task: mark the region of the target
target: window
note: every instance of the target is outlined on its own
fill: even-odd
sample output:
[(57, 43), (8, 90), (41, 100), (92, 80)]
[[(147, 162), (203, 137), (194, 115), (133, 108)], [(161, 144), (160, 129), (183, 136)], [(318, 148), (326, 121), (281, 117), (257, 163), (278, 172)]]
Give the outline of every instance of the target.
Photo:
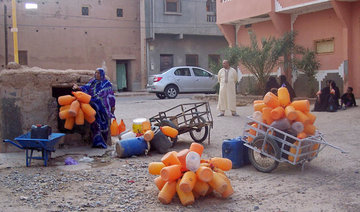
[(19, 64), (22, 65), (28, 65), (28, 61), (27, 52), (26, 50), (19, 50), (18, 52), (19, 60)]
[(324, 53), (333, 53), (334, 51), (334, 38), (330, 38), (328, 39), (324, 39), (315, 41), (315, 46), (316, 52), (317, 54)]
[(84, 16), (88, 16), (89, 14), (89, 7), (82, 7), (82, 15)]
[(209, 64), (208, 63), (209, 68), (212, 64), (216, 64), (220, 63), (220, 55), (213, 54), (209, 54), (211, 55), (208, 55), (208, 62)]
[(207, 15), (207, 22), (216, 22), (216, 15)]
[(165, 0), (165, 12), (168, 13), (180, 13), (180, 0)]
[(187, 54), (186, 57), (186, 65), (189, 66), (198, 66), (198, 55), (191, 54)]
[(123, 9), (119, 8), (118, 7), (116, 13), (117, 11), (117, 17), (123, 17)]
[(195, 76), (206, 77), (212, 77), (210, 76), (212, 75), (207, 72), (201, 69), (195, 68), (193, 68), (193, 71)]
[(160, 55), (160, 72), (162, 72), (169, 69), (169, 68), (173, 67), (173, 55), (168, 55), (162, 54), (164, 55)]
[(206, 5), (206, 11), (209, 12), (216, 12), (216, 1), (214, 0), (207, 0)]
[(190, 69), (188, 68), (180, 68), (178, 69), (173, 73), (177, 76), (191, 76)]

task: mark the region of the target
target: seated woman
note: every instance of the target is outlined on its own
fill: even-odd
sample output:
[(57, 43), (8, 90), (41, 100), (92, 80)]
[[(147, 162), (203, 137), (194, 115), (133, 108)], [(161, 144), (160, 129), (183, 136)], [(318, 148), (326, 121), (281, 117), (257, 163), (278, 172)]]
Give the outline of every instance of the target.
[(356, 101), (353, 93), (353, 89), (352, 87), (348, 87), (347, 90), (347, 92), (341, 96), (341, 108), (346, 109), (348, 107), (357, 106), (356, 103)]
[(280, 88), (279, 87), (279, 84), (277, 82), (275, 77), (274, 76), (270, 76), (267, 82), (266, 81), (266, 86), (264, 96), (267, 92), (271, 92), (271, 89), (275, 88), (276, 89)]
[(95, 77), (90, 80), (86, 85), (80, 87), (76, 84), (73, 85), (73, 90), (80, 90), (90, 95), (91, 95), (91, 99), (90, 104), (96, 111), (95, 121), (91, 124), (91, 128), (93, 143), (93, 147), (107, 148), (107, 143), (110, 143), (109, 129), (110, 123), (110, 119), (116, 117), (114, 116), (115, 106), (115, 98), (111, 82), (105, 78), (105, 72), (103, 68), (98, 68), (95, 72)]

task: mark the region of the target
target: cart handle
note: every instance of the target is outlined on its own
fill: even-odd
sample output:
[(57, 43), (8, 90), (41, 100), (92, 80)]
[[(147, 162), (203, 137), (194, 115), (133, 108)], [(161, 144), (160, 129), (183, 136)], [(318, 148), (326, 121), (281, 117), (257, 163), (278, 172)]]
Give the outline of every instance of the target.
[(7, 139), (3, 140), (4, 143), (10, 143), (15, 146), (21, 149), (25, 149), (23, 147), (16, 143), (11, 140)]

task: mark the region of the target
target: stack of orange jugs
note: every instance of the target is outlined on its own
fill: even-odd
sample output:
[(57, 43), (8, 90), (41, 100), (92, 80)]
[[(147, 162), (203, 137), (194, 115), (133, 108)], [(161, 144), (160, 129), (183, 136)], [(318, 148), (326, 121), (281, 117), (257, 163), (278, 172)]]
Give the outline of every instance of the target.
[[(298, 100), (291, 102), (289, 93), (286, 87), (282, 87), (278, 89), (278, 96), (269, 91), (264, 97), (263, 100), (255, 100), (253, 105), (254, 109), (254, 113), (253, 116), (256, 120), (275, 127), (281, 130), (286, 130), (291, 128), (292, 131), (296, 133), (298, 138), (302, 139), (315, 134), (316, 128), (314, 125), (316, 118), (314, 114), (310, 113), (310, 104), (308, 100)], [(285, 129), (281, 129), (276, 126), (280, 123), (285, 124)], [(311, 150), (316, 150), (319, 148), (319, 144), (314, 144)], [(256, 131), (250, 128), (249, 133), (256, 136)], [(289, 152), (296, 153), (296, 149), (291, 147)], [(251, 127), (258, 128), (258, 123), (253, 123)], [(293, 162), (294, 158), (289, 155), (288, 159)], [(251, 142), (254, 138), (249, 137), (247, 142)], [(298, 145), (298, 140), (293, 144)]]
[(75, 96), (69, 95), (59, 96), (58, 101), (59, 105), (61, 105), (59, 115), (60, 119), (65, 120), (64, 128), (70, 130), (73, 128), (74, 124), (79, 125), (83, 125), (85, 120), (90, 123), (93, 123), (95, 120), (96, 111), (92, 108), (90, 104), (91, 96), (83, 92), (79, 91), (71, 93)]
[[(201, 196), (205, 196), (215, 192), (225, 198), (229, 197), (234, 191), (227, 177), (224, 172), (229, 170), (232, 168), (232, 164), (231, 160), (224, 158), (212, 158), (209, 160), (200, 160), (204, 147), (200, 144), (196, 143), (192, 143), (189, 149), (185, 149), (179, 152), (169, 152), (162, 157), (161, 162), (153, 162), (149, 164), (149, 173), (153, 175), (161, 175), (153, 180), (160, 191), (158, 195), (158, 200), (164, 204), (170, 204), (176, 192), (183, 206), (189, 205), (194, 203), (195, 199)], [(194, 163), (197, 159), (198, 164)]]

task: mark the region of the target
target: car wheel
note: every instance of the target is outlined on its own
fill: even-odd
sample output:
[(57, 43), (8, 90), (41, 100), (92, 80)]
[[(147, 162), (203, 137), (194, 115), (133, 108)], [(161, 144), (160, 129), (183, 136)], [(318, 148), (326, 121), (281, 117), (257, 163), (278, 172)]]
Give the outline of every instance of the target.
[(163, 93), (156, 93), (156, 96), (160, 99), (165, 99), (166, 97), (167, 96)]
[(178, 88), (174, 85), (170, 85), (166, 87), (165, 90), (165, 94), (169, 99), (173, 99), (176, 98), (177, 94), (178, 96)]

